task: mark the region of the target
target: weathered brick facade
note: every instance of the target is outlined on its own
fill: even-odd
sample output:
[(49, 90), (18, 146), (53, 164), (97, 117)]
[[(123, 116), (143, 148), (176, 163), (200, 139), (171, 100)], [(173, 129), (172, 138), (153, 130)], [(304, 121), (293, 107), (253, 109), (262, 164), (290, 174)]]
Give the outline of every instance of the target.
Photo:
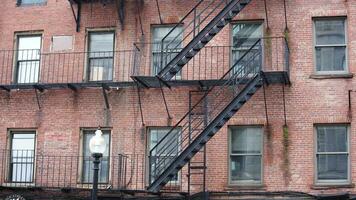
[[(290, 51), (290, 73), (291, 87), (280, 84), (273, 84), (266, 86), (266, 98), (269, 123), (267, 128), (264, 97), (262, 88), (242, 108), (219, 132), (207, 145), (207, 187), (209, 191), (295, 191), (313, 194), (356, 193), (354, 186), (356, 157), (353, 150), (356, 148), (355, 119), (350, 113), (355, 115), (356, 95), (351, 93), (351, 112), (349, 108), (348, 90), (353, 90), (356, 83), (352, 77), (329, 78), (325, 77), (313, 77), (315, 69), (314, 64), (313, 17), (327, 17), (345, 16), (347, 20), (347, 63), (349, 74), (356, 72), (356, 27), (356, 3), (351, 0), (286, 0), (289, 45)], [(0, 147), (4, 149), (8, 148), (8, 131), (12, 129), (36, 129), (36, 152), (54, 155), (69, 155), (80, 154), (80, 128), (106, 127), (111, 129), (111, 154), (146, 154), (147, 127), (172, 126), (188, 111), (189, 90), (199, 90), (199, 87), (182, 86), (164, 90), (172, 120), (168, 119), (160, 89), (141, 89), (141, 97), (144, 122), (144, 127), (141, 121), (137, 88), (133, 87), (113, 88), (107, 93), (111, 109), (106, 109), (101, 88), (88, 88), (75, 91), (68, 89), (50, 89), (39, 93), (39, 103), (34, 90), (22, 90), (0, 91)], [(16, 33), (36, 31), (41, 31), (43, 40), (42, 45), (43, 52), (51, 52), (51, 36), (66, 35), (73, 35), (73, 52), (87, 51), (87, 30), (113, 28), (116, 36), (115, 50), (132, 50), (134, 42), (150, 42), (152, 26), (161, 24), (155, 0), (145, 0), (142, 6), (138, 6), (138, 1), (126, 0), (124, 25), (119, 22), (115, 5), (84, 4), (82, 10), (80, 32), (76, 32), (76, 28), (70, 4), (67, 0), (49, 0), (45, 6), (16, 6), (16, 0), (2, 0), (0, 10), (0, 49), (8, 50), (15, 49)], [(342, 123), (350, 125), (350, 167), (351, 185), (317, 187), (314, 182), (315, 176), (315, 135), (314, 124)], [(228, 154), (228, 127), (237, 125), (264, 125), (262, 186), (255, 188), (229, 185)], [(267, 0), (267, 13), (263, 0), (253, 0), (248, 6), (235, 20), (263, 20), (264, 36), (285, 36), (285, 28), (283, 0)], [(167, 24), (177, 23), (196, 2), (185, 0), (159, 0), (162, 21)], [(229, 45), (231, 40), (231, 26), (227, 25), (209, 44), (214, 45)], [(289, 129), (288, 150), (286, 154), (283, 130), (284, 120), (283, 87), (285, 87), (286, 118)], [(143, 39), (141, 39), (141, 28), (138, 10), (142, 21)], [(290, 162), (285, 166), (286, 155)], [(183, 188), (187, 184), (183, 178)]]

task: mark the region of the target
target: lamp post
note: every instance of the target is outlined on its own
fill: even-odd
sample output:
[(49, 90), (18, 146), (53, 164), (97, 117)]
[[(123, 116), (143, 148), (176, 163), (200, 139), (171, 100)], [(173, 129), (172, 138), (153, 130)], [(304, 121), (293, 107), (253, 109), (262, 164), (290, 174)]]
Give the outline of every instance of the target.
[(94, 159), (93, 164), (94, 162), (94, 166), (93, 168), (94, 172), (93, 177), (93, 185), (91, 197), (92, 200), (97, 200), (98, 182), (98, 175), (99, 169), (100, 159), (103, 155), (106, 149), (106, 145), (103, 135), (102, 137), (103, 134), (100, 128), (100, 126), (95, 132), (95, 136), (92, 137), (89, 142), (89, 149)]

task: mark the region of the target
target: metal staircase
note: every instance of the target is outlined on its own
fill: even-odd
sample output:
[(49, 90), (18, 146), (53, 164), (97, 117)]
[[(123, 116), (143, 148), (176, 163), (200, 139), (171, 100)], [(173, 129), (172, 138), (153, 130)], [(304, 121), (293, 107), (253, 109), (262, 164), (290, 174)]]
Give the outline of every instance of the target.
[[(209, 89), (203, 96), (188, 112), (157, 144), (150, 152), (149, 157), (161, 158), (150, 164), (150, 169), (152, 179), (148, 188), (148, 190), (155, 192), (158, 191), (173, 178), (184, 165), (187, 164), (224, 125), (256, 92), (263, 84), (261, 71), (262, 53), (261, 41), (259, 38), (244, 55), (234, 63), (234, 64), (220, 79), (217, 84)], [(201, 108), (202, 102), (204, 102), (209, 99), (209, 109), (207, 112), (207, 117), (202, 117), (199, 115), (192, 115), (192, 113), (197, 113)], [(178, 141), (171, 139), (179, 137)], [(173, 131), (179, 129), (181, 132)], [(172, 134), (179, 134), (178, 136)]]
[[(201, 0), (166, 36), (162, 39), (161, 46), (161, 62), (160, 66), (161, 70), (157, 76), (161, 81), (167, 81), (173, 78), (182, 68), (192, 58), (216, 35), (238, 14), (240, 13), (247, 4), (251, 2), (251, 0), (215, 0), (211, 1), (206, 5), (203, 0)], [(181, 24), (187, 24), (177, 36), (175, 29), (181, 28)], [(185, 47), (182, 48), (182, 43), (188, 43)], [(183, 42), (181, 39), (184, 32)], [(178, 53), (172, 54), (172, 52), (180, 52)], [(203, 25), (205, 27), (200, 30)], [(218, 12), (218, 15), (214, 14)], [(192, 21), (188, 20), (192, 18)]]

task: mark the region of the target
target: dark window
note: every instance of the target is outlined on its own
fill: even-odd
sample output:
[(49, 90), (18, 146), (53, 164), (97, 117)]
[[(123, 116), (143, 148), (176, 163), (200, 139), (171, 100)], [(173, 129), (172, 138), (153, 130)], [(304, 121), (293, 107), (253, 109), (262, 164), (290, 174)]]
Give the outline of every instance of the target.
[[(93, 161), (91, 153), (89, 149), (89, 142), (91, 138), (95, 135), (95, 130), (83, 130), (83, 157), (82, 178), (82, 182), (85, 183), (92, 183), (93, 175)], [(105, 139), (106, 143), (106, 150), (104, 153), (99, 166), (99, 183), (108, 183), (109, 179), (109, 172), (110, 166), (109, 162), (110, 160), (110, 131), (108, 130), (102, 130), (104, 139)]]
[(327, 126), (317, 126), (317, 150), (316, 154), (317, 164), (317, 182), (348, 182), (349, 151), (348, 144), (348, 125), (329, 125)]
[(314, 21), (315, 27), (315, 37), (316, 71), (319, 72), (346, 72), (346, 38), (345, 33), (346, 19), (318, 19)]
[(33, 182), (34, 171), (35, 149), (35, 132), (31, 131), (12, 131), (11, 134), (10, 168), (9, 173), (9, 182), (25, 183), (29, 183)]
[(258, 127), (231, 127), (230, 150), (230, 183), (234, 184), (245, 183), (257, 184), (261, 184), (262, 164), (262, 151), (263, 147), (262, 142), (262, 128)]
[(89, 60), (89, 64), (88, 79), (91, 81), (108, 81), (113, 79), (113, 73), (114, 51), (114, 44), (115, 36), (114, 32), (89, 32), (89, 54), (88, 56)]
[[(152, 152), (152, 156), (149, 158), (150, 168), (151, 170), (157, 167), (156, 171), (149, 171), (150, 176), (150, 180), (153, 181), (159, 174), (158, 172), (163, 172), (164, 166), (173, 160), (178, 155), (179, 147), (179, 140), (180, 130), (174, 130), (170, 135), (163, 140)], [(149, 147), (148, 150), (151, 151), (162, 139), (172, 128), (166, 127), (168, 128), (149, 128), (149, 139), (148, 143)], [(178, 181), (178, 173), (170, 180), (173, 181)]]
[(18, 36), (18, 40), (17, 61), (16, 70), (17, 74), (16, 78), (16, 82), (21, 84), (28, 83), (37, 83), (39, 80), (40, 67), (40, 63), (41, 55), (40, 57), (41, 47), (41, 36), (39, 35), (27, 35), (25, 36)]
[[(153, 42), (152, 49), (152, 75), (157, 75), (160, 71), (162, 69), (179, 53), (182, 47), (182, 41), (183, 37), (182, 32), (183, 31), (182, 27), (177, 27), (167, 36), (163, 42), (163, 52), (162, 49), (162, 39), (171, 31), (173, 27), (165, 26), (161, 27), (154, 27), (153, 30), (153, 34), (152, 38)], [(179, 72), (176, 77), (176, 78), (180, 78), (181, 73)], [(160, 60), (163, 58), (163, 61)], [(162, 63), (162, 68), (161, 66)]]

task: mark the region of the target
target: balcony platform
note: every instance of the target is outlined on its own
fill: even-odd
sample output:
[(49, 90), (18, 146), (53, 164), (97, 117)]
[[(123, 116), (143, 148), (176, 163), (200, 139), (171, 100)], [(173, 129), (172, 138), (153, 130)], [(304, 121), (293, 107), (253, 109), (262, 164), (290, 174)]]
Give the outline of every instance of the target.
[[(212, 79), (208, 80), (173, 80), (166, 82), (166, 85), (164, 85), (164, 82), (160, 82), (158, 78), (157, 77), (149, 76), (134, 76), (136, 77), (132, 77), (132, 78), (144, 87), (149, 88), (158, 88), (161, 86), (168, 86), (172, 87), (183, 86), (195, 86), (208, 87), (216, 85), (223, 85), (225, 82), (225, 80)], [(290, 84), (289, 76), (287, 72), (285, 71), (274, 71), (272, 72), (264, 72), (264, 74), (265, 80), (267, 84)]]
[[(132, 87), (137, 84), (133, 81), (118, 82), (110, 81), (100, 81), (96, 82), (70, 83), (38, 83), (22, 84), (18, 84), (0, 85), (0, 89), (8, 91), (14, 90), (33, 89), (43, 90), (56, 89), (67, 89), (78, 90), (84, 88), (103, 88), (107, 89), (114, 88), (123, 88)], [(225, 81), (223, 80), (212, 79), (208, 80), (172, 80), (167, 82), (166, 85), (164, 83), (160, 82), (158, 78), (153, 76), (135, 76), (131, 78), (138, 82), (140, 86), (148, 88), (156, 88), (169, 86), (170, 87), (191, 86), (210, 87), (216, 85), (223, 85)], [(265, 79), (267, 84), (290, 84), (288, 73), (284, 71), (274, 71), (272, 72), (264, 72)]]

